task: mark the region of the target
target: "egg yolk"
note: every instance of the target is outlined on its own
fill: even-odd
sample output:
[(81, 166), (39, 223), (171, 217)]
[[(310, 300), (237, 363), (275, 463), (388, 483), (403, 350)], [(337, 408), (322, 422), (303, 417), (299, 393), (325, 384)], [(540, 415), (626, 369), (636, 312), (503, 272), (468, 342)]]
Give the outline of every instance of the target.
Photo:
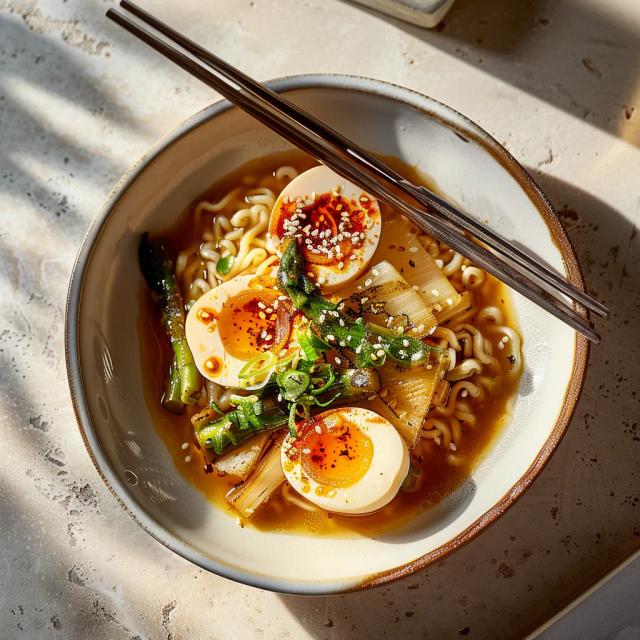
[(347, 420), (338, 413), (330, 413), (319, 420), (311, 420), (306, 423), (304, 435), (296, 441), (296, 448), (300, 454), (302, 468), (307, 475), (319, 484), (330, 487), (346, 487), (351, 486), (362, 478), (370, 467), (373, 455), (373, 442), (355, 423)]
[(228, 299), (224, 304), (220, 312), (217, 324), (221, 341), (226, 352), (232, 356), (242, 360), (249, 360), (273, 348), (281, 337), (277, 335), (277, 302), (278, 292), (270, 289), (248, 289)]
[(353, 250), (363, 245), (365, 236), (365, 212), (372, 216), (370, 199), (366, 197), (359, 202), (346, 199), (342, 195), (333, 193), (322, 193), (311, 199), (300, 198), (281, 202), (276, 224), (273, 230), (278, 237), (293, 236), (303, 239), (302, 249), (305, 259), (310, 263), (329, 266), (344, 265), (349, 258)]

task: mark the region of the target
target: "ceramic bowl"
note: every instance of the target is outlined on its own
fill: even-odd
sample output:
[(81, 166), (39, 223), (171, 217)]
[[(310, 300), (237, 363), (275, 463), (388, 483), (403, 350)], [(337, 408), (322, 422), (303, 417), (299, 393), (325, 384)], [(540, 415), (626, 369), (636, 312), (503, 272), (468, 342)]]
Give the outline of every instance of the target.
[[(453, 495), (403, 528), (375, 538), (356, 535), (337, 539), (238, 528), (234, 518), (213, 506), (178, 473), (147, 412), (142, 390), (143, 364), (138, 358), (137, 321), (141, 277), (137, 265), (137, 245), (142, 231), (160, 232), (213, 181), (252, 158), (288, 148), (289, 144), (223, 100), (195, 115), (145, 156), (121, 180), (94, 221), (81, 248), (70, 284), (66, 324), (68, 374), (75, 409), (84, 441), (101, 477), (133, 518), (159, 542), (198, 565), (228, 578), (276, 591), (306, 594), (335, 593), (383, 583), (420, 569), (458, 548), (496, 520), (527, 488), (545, 464), (563, 434), (580, 391), (587, 357), (586, 340), (515, 293), (513, 301), (524, 338), (525, 370), (509, 422), (468, 479)], [(487, 133), (451, 108), (413, 91), (369, 79), (331, 75), (293, 77), (273, 82), (271, 86), (372, 151), (400, 158), (432, 178), (444, 195), (535, 253), (579, 287), (583, 284), (575, 255), (548, 201), (522, 167)]]

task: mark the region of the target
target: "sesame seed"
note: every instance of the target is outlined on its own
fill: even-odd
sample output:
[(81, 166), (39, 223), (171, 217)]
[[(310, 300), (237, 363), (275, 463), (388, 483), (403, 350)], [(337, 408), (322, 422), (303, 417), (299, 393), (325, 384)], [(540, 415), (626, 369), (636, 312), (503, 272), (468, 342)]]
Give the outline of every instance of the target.
[(439, 291), (436, 289), (432, 289), (431, 291), (432, 295), (437, 296), (439, 295)]
[(503, 350), (504, 348), (504, 344), (501, 340), (500, 342), (498, 342), (497, 346), (499, 350)]
[(188, 442), (183, 442), (181, 447), (183, 451), (184, 450), (188, 449), (189, 445)]
[(315, 432), (319, 434), (323, 433), (322, 432), (321, 427), (318, 425), (316, 425), (315, 428)]
[(187, 455), (188, 456), (185, 456), (184, 460), (187, 464), (188, 463), (191, 461), (191, 456)]
[(454, 442), (451, 442), (449, 445), (449, 446), (452, 451), (456, 451), (457, 449), (457, 448)]
[(379, 395), (382, 398), (386, 397), (388, 393), (388, 389), (385, 387), (384, 387), (380, 390)]
[(403, 339), (402, 343), (405, 348), (408, 347), (409, 347), (410, 343), (409, 340), (405, 339)]
[(367, 278), (364, 283), (364, 286), (367, 287), (371, 286), (372, 282), (373, 282), (371, 278)]
[(436, 259), (435, 262), (436, 266), (440, 269), (442, 269), (444, 265), (444, 262), (440, 259)]
[(342, 261), (340, 261), (337, 266), (339, 270), (344, 268), (344, 262)]
[(336, 355), (335, 360), (335, 364), (340, 365), (342, 364), (342, 360), (338, 357)]
[(361, 299), (361, 303), (364, 304), (370, 299), (367, 297), (362, 297)]
[(344, 347), (346, 347), (347, 346), (345, 341), (343, 340), (342, 339), (339, 343), (339, 346)]
[(371, 401), (375, 400), (376, 397), (375, 394), (371, 394), (373, 395), (368, 396), (367, 400)]
[(452, 298), (447, 298), (446, 300), (446, 304), (449, 306), (451, 306), (453, 305), (453, 301)]
[(376, 353), (376, 355), (380, 358), (384, 357), (384, 351), (382, 350), (378, 350)]
[(415, 246), (413, 246), (409, 248), (409, 252), (412, 253), (416, 253), (418, 252), (418, 248)]
[(379, 275), (379, 271), (375, 268), (374, 267), (371, 271), (371, 273), (373, 276), (377, 276)]
[(328, 334), (326, 337), (328, 341), (335, 341), (335, 336), (332, 334)]
[(462, 389), (460, 393), (460, 396), (463, 397), (463, 398), (468, 396), (468, 390), (466, 389)]
[(417, 285), (412, 285), (412, 289), (415, 291), (419, 291), (419, 286)]

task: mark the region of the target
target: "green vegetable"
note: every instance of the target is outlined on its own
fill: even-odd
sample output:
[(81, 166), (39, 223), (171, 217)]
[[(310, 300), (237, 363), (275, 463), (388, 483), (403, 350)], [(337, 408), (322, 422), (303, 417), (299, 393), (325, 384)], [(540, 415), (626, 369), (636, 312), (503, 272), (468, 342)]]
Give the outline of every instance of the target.
[(420, 366), (429, 363), (433, 354), (441, 354), (442, 350), (426, 344), (420, 340), (373, 323), (367, 323), (360, 317), (354, 318), (340, 311), (340, 304), (335, 304), (322, 297), (311, 280), (306, 276), (304, 262), (295, 239), (288, 239), (277, 274), (280, 288), (287, 293), (296, 308), (300, 310), (312, 321), (326, 343), (335, 348), (347, 348), (355, 352), (356, 367), (381, 367), (388, 357), (401, 366), (410, 367)]
[(200, 394), (201, 384), (200, 377), (185, 337), (183, 305), (173, 271), (173, 266), (162, 243), (149, 241), (148, 232), (142, 235), (138, 253), (140, 268), (147, 284), (157, 299), (158, 304), (162, 312), (162, 317), (165, 330), (171, 342), (174, 354), (174, 363), (180, 382), (180, 401), (184, 404), (195, 404)]
[(277, 361), (276, 357), (272, 352), (268, 351), (247, 362), (247, 364), (242, 368), (238, 374), (238, 378), (250, 381), (258, 381), (266, 376), (273, 368)]
[[(289, 426), (291, 434), (296, 437), (296, 416), (299, 412), (308, 418), (315, 407), (324, 408), (338, 401), (342, 402), (357, 400), (379, 391), (380, 381), (377, 371), (370, 369), (348, 369), (333, 371), (332, 365), (307, 363), (308, 371), (292, 369), (287, 370), (282, 381), (283, 387), (277, 386), (281, 394), (285, 384), (294, 400), (279, 402), (272, 396), (268, 397), (234, 395), (229, 399), (237, 407), (232, 411), (220, 416), (214, 408), (207, 408), (192, 418), (197, 440), (203, 448), (212, 450), (218, 455), (222, 455), (242, 444), (251, 436)], [(314, 387), (314, 379), (321, 381), (319, 387)], [(333, 383), (326, 384), (333, 376)], [(317, 395), (313, 395), (314, 390), (320, 391)]]
[(178, 368), (174, 357), (174, 359), (169, 369), (169, 375), (167, 380), (164, 394), (162, 398), (162, 406), (168, 411), (175, 414), (181, 414), (184, 409), (184, 405), (181, 399), (181, 382)]
[(236, 409), (212, 421), (200, 426), (194, 421), (196, 429), (196, 437), (201, 447), (213, 450), (217, 455), (221, 455), (241, 444), (257, 433), (275, 430), (286, 425), (288, 420), (288, 415), (272, 400), (261, 401), (254, 397), (250, 396), (240, 400)]
[(299, 371), (294, 369), (289, 369), (277, 375), (277, 382), (282, 396), (285, 400), (292, 401), (296, 400), (306, 391), (310, 384), (311, 380), (309, 374), (303, 371)]
[(223, 275), (227, 275), (230, 271), (233, 265), (234, 260), (234, 256), (230, 255), (222, 257), (218, 260), (216, 266), (216, 270), (218, 274)]

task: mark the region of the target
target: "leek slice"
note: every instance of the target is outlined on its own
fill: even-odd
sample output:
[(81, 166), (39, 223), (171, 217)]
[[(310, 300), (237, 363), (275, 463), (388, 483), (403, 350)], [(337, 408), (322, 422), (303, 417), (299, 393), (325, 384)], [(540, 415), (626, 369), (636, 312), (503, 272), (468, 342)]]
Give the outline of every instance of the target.
[(284, 437), (280, 437), (262, 459), (247, 480), (231, 489), (226, 496), (227, 501), (239, 511), (243, 516), (250, 518), (260, 506), (266, 502), (270, 497), (282, 484), (286, 480), (281, 464), (281, 447)]
[(249, 476), (260, 457), (269, 439), (269, 433), (261, 433), (252, 438), (238, 448), (222, 456), (212, 464), (219, 473), (224, 474), (233, 475), (244, 481)]
[(445, 308), (440, 312), (434, 312), (434, 314), (437, 318), (439, 324), (444, 324), (456, 316), (466, 311), (472, 307), (474, 300), (472, 291), (464, 291), (460, 296), (460, 300), (453, 306)]
[(410, 448), (416, 444), (420, 436), (421, 427), (428, 413), (435, 390), (442, 379), (446, 358), (440, 358), (428, 367), (403, 368), (389, 362), (380, 369), (381, 385), (385, 392), (383, 401), (403, 425), (401, 429), (394, 423), (407, 442)]
[(382, 261), (373, 267), (356, 283), (355, 290), (351, 298), (359, 302), (365, 311), (364, 316), (366, 321), (389, 326), (385, 320), (385, 314), (398, 318), (403, 317), (411, 323), (416, 330), (411, 330), (410, 335), (415, 338), (420, 338), (428, 334), (436, 325), (436, 319), (420, 296), (394, 266), (387, 261)]
[(409, 285), (417, 287), (417, 292), (427, 306), (436, 314), (458, 304), (461, 296), (436, 264), (434, 258), (430, 255), (421, 241), (417, 228), (400, 215), (386, 219), (382, 226), (381, 240), (376, 252), (373, 257), (373, 261), (387, 260), (397, 268)]

